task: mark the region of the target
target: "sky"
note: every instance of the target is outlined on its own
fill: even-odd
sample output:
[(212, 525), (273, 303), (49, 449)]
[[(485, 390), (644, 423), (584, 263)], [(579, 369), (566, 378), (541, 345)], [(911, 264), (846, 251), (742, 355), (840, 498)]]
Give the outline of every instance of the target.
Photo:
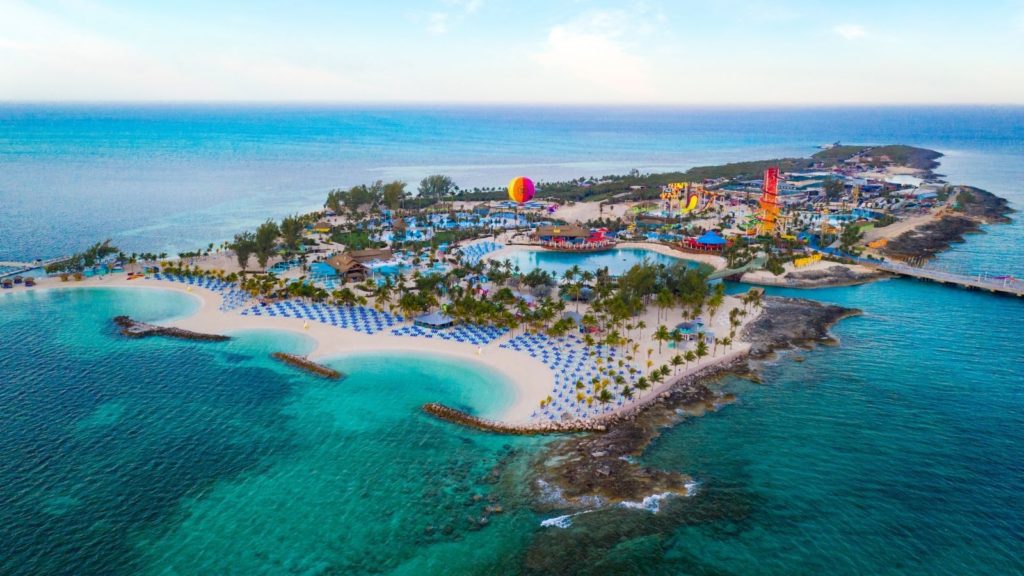
[(840, 2), (829, 0), (522, 0), (234, 1), (0, 0), (0, 101), (252, 101), (263, 102), (730, 105), (893, 104), (1024, 104), (1024, 0), (863, 0)]

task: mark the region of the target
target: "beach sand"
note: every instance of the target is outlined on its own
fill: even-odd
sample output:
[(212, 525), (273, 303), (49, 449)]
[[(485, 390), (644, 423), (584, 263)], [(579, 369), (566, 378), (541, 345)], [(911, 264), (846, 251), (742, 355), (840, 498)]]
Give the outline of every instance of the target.
[[(311, 360), (320, 361), (349, 354), (373, 352), (410, 352), (448, 357), (454, 360), (480, 363), (505, 377), (513, 388), (515, 399), (501, 417), (502, 422), (514, 424), (529, 423), (541, 400), (553, 393), (555, 381), (553, 372), (540, 361), (526, 354), (498, 347), (511, 337), (506, 335), (483, 347), (445, 340), (391, 335), (387, 332), (371, 335), (303, 319), (259, 316), (243, 316), (237, 312), (220, 312), (221, 297), (218, 293), (176, 282), (151, 279), (128, 279), (121, 274), (90, 278), (79, 282), (62, 282), (56, 278), (45, 279), (35, 288), (27, 289), (20, 285), (12, 291), (82, 288), (133, 288), (169, 290), (189, 294), (200, 301), (199, 309), (191, 316), (171, 321), (167, 325), (203, 333), (224, 334), (252, 330), (274, 330), (301, 333), (316, 341), (315, 348), (309, 356)], [(667, 363), (677, 352), (664, 344), (660, 346), (651, 336), (660, 323), (672, 327), (683, 319), (682, 310), (666, 310), (659, 315), (658, 309), (652, 306), (641, 317), (647, 326), (643, 333), (631, 332), (640, 345), (640, 357), (646, 359), (646, 350), (652, 350), (650, 357), (656, 367)], [(666, 390), (679, 380), (711, 365), (731, 361), (748, 353), (749, 344), (737, 342), (729, 349), (718, 345), (717, 354), (709, 356), (667, 379), (656, 388), (604, 415), (630, 410), (656, 399), (659, 392)], [(713, 318), (709, 320), (707, 312), (702, 316), (709, 328), (720, 338), (729, 334), (729, 309), (743, 306), (737, 297), (729, 296)], [(745, 324), (757, 314), (751, 314), (743, 318)]]

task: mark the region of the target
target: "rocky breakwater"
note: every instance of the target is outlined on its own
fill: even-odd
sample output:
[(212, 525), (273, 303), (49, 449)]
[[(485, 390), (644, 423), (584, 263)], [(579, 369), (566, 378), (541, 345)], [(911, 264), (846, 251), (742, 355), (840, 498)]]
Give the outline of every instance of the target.
[(516, 435), (536, 435), (581, 432), (597, 432), (606, 430), (607, 424), (603, 421), (595, 420), (573, 420), (518, 424), (506, 423), (478, 417), (457, 409), (449, 407), (439, 403), (427, 403), (421, 408), (426, 413), (443, 420), (482, 431)]
[[(752, 377), (747, 359), (742, 358), (725, 365), (715, 365), (679, 381), (640, 410), (620, 418), (603, 433), (580, 434), (551, 443), (531, 461), (531, 505), (537, 513), (548, 516), (543, 525), (554, 527), (582, 526), (581, 530), (548, 530), (539, 532), (530, 545), (525, 561), (526, 573), (565, 573), (578, 563), (581, 556), (611, 557), (627, 542), (640, 543), (660, 534), (671, 533), (682, 524), (743, 516), (748, 512), (743, 501), (717, 498), (700, 499), (699, 481), (679, 470), (664, 470), (642, 465), (640, 460), (648, 445), (666, 429), (688, 418), (716, 410), (736, 400), (732, 395), (714, 390), (716, 379), (725, 374)], [(742, 334), (753, 346), (752, 353), (763, 357), (778, 349), (833, 341), (827, 330), (836, 322), (859, 311), (802, 299), (765, 297), (758, 316)], [(657, 514), (636, 513), (638, 508)]]
[(117, 316), (112, 320), (119, 328), (122, 335), (133, 338), (141, 338), (153, 336), (159, 336), (198, 341), (227, 341), (230, 337), (222, 335), (200, 333), (173, 327), (167, 327), (150, 324), (133, 320), (127, 316)]
[[(653, 494), (687, 494), (692, 478), (678, 472), (651, 469), (637, 464), (635, 460), (661, 431), (688, 416), (700, 415), (731, 403), (735, 398), (712, 389), (714, 381), (724, 373), (752, 377), (747, 358), (738, 358), (730, 363), (714, 365), (679, 380), (653, 400), (632, 411), (603, 422), (606, 429), (603, 433), (579, 435), (553, 443), (535, 463), (538, 479), (537, 508), (542, 509), (558, 509), (592, 507), (596, 501), (606, 504), (638, 501)], [(839, 319), (858, 314), (858, 310), (802, 299), (765, 297), (757, 318), (743, 330), (742, 339), (752, 344), (751, 356), (763, 359), (775, 350), (818, 343), (834, 342), (828, 331)]]
[(960, 185), (956, 190), (955, 209), (912, 230), (906, 232), (891, 240), (882, 251), (887, 257), (899, 260), (908, 260), (914, 258), (930, 258), (947, 249), (951, 244), (964, 242), (964, 234), (981, 232), (982, 225), (1009, 222), (1008, 214), (1014, 213), (1007, 200), (981, 189)]
[(278, 352), (274, 352), (272, 357), (286, 364), (300, 369), (315, 375), (329, 379), (339, 380), (343, 377), (342, 373), (329, 367), (312, 361), (305, 357), (293, 354)]

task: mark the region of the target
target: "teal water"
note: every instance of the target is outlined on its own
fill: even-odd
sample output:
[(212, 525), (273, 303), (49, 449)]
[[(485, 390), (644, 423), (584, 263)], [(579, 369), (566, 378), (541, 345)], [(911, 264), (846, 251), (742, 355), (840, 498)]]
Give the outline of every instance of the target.
[[(1024, 410), (1024, 368), (1023, 325), (1024, 302), (903, 280), (853, 288), (816, 291), (813, 297), (866, 310), (865, 316), (845, 320), (834, 330), (842, 345), (789, 355), (763, 368), (763, 386), (729, 377), (722, 388), (737, 394), (739, 401), (716, 413), (667, 430), (643, 457), (645, 464), (689, 471), (701, 481), (700, 499), (720, 506), (721, 518), (693, 525), (681, 525), (701, 508), (701, 503), (680, 505), (678, 526), (657, 535), (663, 573), (712, 574), (910, 574), (1021, 573), (1020, 536), (1024, 527)], [(807, 296), (807, 291), (773, 291), (776, 295)]]
[[(772, 291), (860, 307), (867, 313), (835, 327), (842, 345), (799, 353), (763, 367), (763, 386), (728, 378), (722, 387), (737, 394), (738, 402), (665, 431), (641, 460), (694, 475), (700, 484), (694, 497), (667, 501), (659, 513), (617, 509), (579, 516), (568, 529), (544, 528), (523, 501), (527, 462), (542, 449), (538, 441), (477, 434), (426, 419), (416, 409), (426, 400), (443, 400), (487, 415), (510, 399), (493, 374), (414, 356), (335, 359), (332, 363), (351, 375), (337, 384), (294, 372), (267, 359), (271, 350), (306, 352), (311, 344), (300, 335), (251, 331), (225, 344), (120, 340), (109, 317), (124, 312), (148, 321), (188, 314), (198, 304), (186, 295), (153, 291), (69, 290), (0, 296), (0, 574), (384, 573), (515, 574), (903, 574), (1024, 573), (1021, 558), (1024, 421), (1024, 302), (911, 281), (892, 281), (863, 287), (809, 291)], [(379, 111), (140, 108), (118, 109), (7, 107), (0, 115), (0, 259), (64, 252), (73, 239), (112, 233), (130, 249), (190, 248), (320, 197), (342, 169), (355, 180), (420, 174), (440, 166), (470, 183), (490, 184), (504, 172), (573, 176), (806, 152), (826, 141), (899, 141), (938, 148), (951, 181), (978, 184), (1024, 207), (1021, 108), (727, 111), (487, 110)], [(939, 257), (933, 265), (966, 271), (1024, 275), (1024, 218), (990, 228)], [(475, 495), (498, 495), (505, 510), (480, 531), (466, 519), (482, 513)], [(504, 471), (500, 483), (490, 480), (495, 465)]]
[(227, 343), (196, 343), (157, 339), (129, 340), (116, 335), (109, 318), (122, 312), (151, 322), (188, 313), (197, 305), (191, 296), (155, 290), (91, 290), (73, 289), (0, 296), (0, 403), (5, 417), (0, 439), (0, 574), (301, 574), (393, 572), (415, 574), (428, 572), (473, 573), (477, 567), (515, 562), (514, 551), (537, 522), (531, 513), (505, 498), (501, 503), (509, 512), (494, 516), (486, 529), (478, 531), (466, 517), (479, 518), (495, 489), (490, 472), (531, 441), (468, 433), (420, 414), (420, 404), (439, 400), (484, 415), (495, 415), (513, 399), (505, 381), (481, 367), (413, 356), (362, 355), (328, 362), (349, 375), (339, 382), (316, 379), (269, 360), (270, 351), (309, 352), (313, 343), (300, 334), (261, 331), (239, 332)]
[(583, 270), (595, 271), (602, 268), (608, 268), (610, 275), (621, 275), (635, 265), (645, 261), (651, 264), (670, 266), (685, 260), (650, 250), (638, 248), (618, 248), (607, 251), (583, 253), (561, 252), (542, 250), (523, 250), (511, 254), (506, 258), (525, 273), (538, 268), (551, 273), (560, 279), (566, 270), (578, 265)]
[(220, 242), (267, 219), (318, 208), (331, 188), (398, 178), (414, 185), (427, 174), (448, 173), (462, 188), (502, 186), (514, 175), (526, 174), (538, 182), (639, 171), (662, 172), (743, 160), (812, 154), (818, 145), (838, 139), (851, 143), (905, 143), (929, 147), (972, 160), (972, 156), (1019, 158), (1024, 154), (1024, 107), (883, 107), (811, 108), (509, 107), (379, 107), (232, 105), (0, 104), (0, 207), (0, 261), (62, 256), (108, 236), (126, 252), (191, 250)]

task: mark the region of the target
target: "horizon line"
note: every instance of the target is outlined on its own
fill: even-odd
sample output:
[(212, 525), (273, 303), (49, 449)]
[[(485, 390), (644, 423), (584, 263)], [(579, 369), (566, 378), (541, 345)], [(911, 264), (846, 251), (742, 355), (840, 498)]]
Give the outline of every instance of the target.
[(20, 105), (51, 106), (67, 105), (72, 106), (101, 105), (140, 106), (155, 105), (194, 106), (312, 106), (335, 107), (398, 108), (432, 107), (443, 108), (475, 107), (482, 108), (509, 108), (520, 107), (543, 108), (564, 108), (569, 107), (592, 108), (709, 109), (743, 109), (832, 108), (1024, 108), (1024, 103), (972, 102), (827, 102), (807, 103), (791, 102), (727, 103), (699, 102), (687, 103), (657, 102), (594, 102), (590, 101), (568, 102), (537, 101), (525, 102), (503, 101), (434, 101), (390, 100), (384, 101), (346, 100), (237, 100), (229, 99), (133, 100), (69, 99), (65, 100), (27, 99), (0, 99), (0, 106)]

